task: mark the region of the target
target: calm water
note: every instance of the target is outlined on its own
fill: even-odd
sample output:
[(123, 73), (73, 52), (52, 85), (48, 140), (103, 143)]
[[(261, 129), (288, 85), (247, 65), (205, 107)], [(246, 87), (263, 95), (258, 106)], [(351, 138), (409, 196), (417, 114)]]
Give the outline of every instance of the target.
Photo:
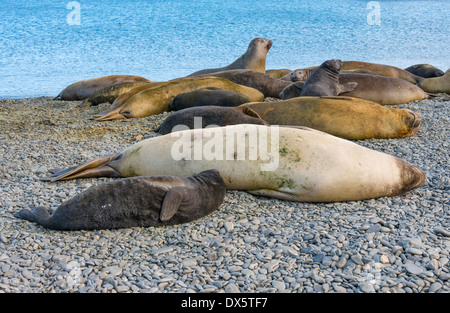
[[(372, 18), (376, 11), (367, 9), (368, 1), (348, 0), (333, 1), (237, 0), (156, 0), (150, 1), (138, 0), (78, 1), (80, 7), (79, 16), (75, 8), (67, 8), (69, 1), (42, 0), (38, 1), (25, 0), (21, 1), (2, 0), (0, 7), (0, 98), (15, 97), (56, 96), (66, 85), (79, 80), (113, 74), (125, 74), (140, 75), (152, 80), (165, 80), (183, 76), (200, 69), (228, 65), (243, 53), (253, 37), (265, 37), (273, 40), (274, 44), (268, 55), (267, 68), (287, 68), (292, 69), (321, 64), (326, 59), (360, 60), (394, 65), (402, 68), (418, 63), (430, 63), (446, 71), (450, 66), (450, 1), (378, 1), (380, 6), (379, 25), (368, 25), (368, 13)], [(80, 25), (70, 25), (78, 20), (67, 17), (72, 13), (79, 18)]]

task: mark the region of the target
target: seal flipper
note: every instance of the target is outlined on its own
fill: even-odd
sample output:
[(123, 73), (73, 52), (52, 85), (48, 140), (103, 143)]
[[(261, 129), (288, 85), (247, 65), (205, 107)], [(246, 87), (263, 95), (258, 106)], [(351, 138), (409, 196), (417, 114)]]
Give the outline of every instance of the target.
[(37, 224), (47, 227), (49, 223), (49, 217), (50, 219), (52, 213), (51, 210), (45, 207), (36, 207), (31, 210), (23, 209), (19, 211), (20, 212), (14, 214), (15, 217), (37, 223)]
[(107, 164), (116, 159), (121, 154), (114, 154), (95, 159), (79, 166), (72, 167), (65, 169), (53, 173), (49, 177), (41, 178), (41, 180), (49, 181), (53, 182), (55, 181), (72, 179), (77, 178), (86, 178), (105, 177), (109, 177), (118, 178), (123, 176), (119, 172)]
[(343, 84), (339, 84), (338, 86), (337, 95), (347, 92), (351, 92), (352, 91), (357, 87), (358, 83), (356, 82), (348, 82), (350, 83)]
[(185, 196), (185, 187), (177, 186), (170, 189), (166, 194), (162, 203), (160, 214), (160, 218), (162, 222), (169, 221), (175, 215), (179, 208), (182, 201)]

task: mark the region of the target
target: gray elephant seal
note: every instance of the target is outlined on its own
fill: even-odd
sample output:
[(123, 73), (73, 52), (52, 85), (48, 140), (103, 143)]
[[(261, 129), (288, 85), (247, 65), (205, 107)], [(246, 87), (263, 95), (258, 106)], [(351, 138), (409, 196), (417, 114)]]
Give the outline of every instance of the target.
[(270, 125), (265, 121), (253, 110), (247, 107), (230, 107), (208, 106), (203, 107), (194, 107), (185, 109), (172, 113), (167, 117), (156, 131), (163, 135), (177, 131), (199, 128), (204, 128), (214, 126), (220, 127), (229, 125), (246, 124)]
[(405, 70), (413, 74), (424, 78), (428, 78), (439, 77), (444, 75), (443, 71), (429, 64), (418, 64), (405, 68)]
[(327, 60), (321, 64), (317, 70), (306, 80), (302, 90), (299, 96), (337, 96), (341, 93), (353, 91), (358, 84), (359, 83), (353, 82), (342, 84), (339, 81), (339, 77), (340, 69), (343, 64), (341, 60)]
[(218, 209), (222, 203), (226, 193), (225, 183), (217, 170), (207, 170), (193, 176), (185, 178), (173, 176), (158, 176), (129, 178), (105, 183), (91, 188), (63, 203), (53, 212), (44, 207), (38, 207), (31, 210), (22, 210), (15, 216), (30, 221), (35, 222), (44, 227), (57, 230), (82, 230), (113, 229), (135, 227), (166, 226), (190, 222), (205, 216)]
[[(419, 87), (405, 80), (374, 74), (370, 74), (347, 71), (342, 71), (339, 75), (339, 83), (344, 84), (355, 82), (358, 84), (353, 91), (341, 93), (340, 96), (353, 97), (375, 102), (382, 105), (392, 105), (408, 103), (409, 101), (428, 99), (430, 96)], [(280, 96), (283, 100), (300, 96), (301, 94), (304, 83), (297, 80), (297, 82), (283, 90)], [(303, 76), (302, 71), (295, 71), (292, 73), (298, 73)]]
[(201, 74), (207, 74), (222, 71), (236, 69), (250, 69), (261, 72), (265, 72), (266, 61), (266, 57), (268, 52), (272, 46), (273, 41), (263, 38), (254, 38), (250, 43), (246, 52), (236, 60), (232, 63), (226, 66), (218, 68), (213, 68), (197, 71), (187, 76), (195, 76)]
[(226, 90), (214, 87), (207, 87), (190, 92), (184, 93), (178, 95), (173, 99), (169, 105), (169, 109), (176, 111), (192, 107), (203, 106), (235, 107), (240, 105), (246, 103), (252, 102), (249, 97), (237, 92), (229, 90)]

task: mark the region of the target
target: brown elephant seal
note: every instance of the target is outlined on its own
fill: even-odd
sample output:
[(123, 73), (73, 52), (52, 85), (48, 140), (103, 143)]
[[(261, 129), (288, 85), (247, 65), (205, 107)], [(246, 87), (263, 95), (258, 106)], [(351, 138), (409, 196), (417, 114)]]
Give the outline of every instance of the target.
[(319, 97), (324, 96), (336, 96), (346, 92), (353, 91), (358, 84), (357, 82), (340, 83), (339, 76), (340, 69), (342, 65), (342, 60), (327, 60), (321, 64), (317, 70), (306, 80), (302, 89), (300, 96), (315, 96)]
[(395, 157), (313, 129), (302, 127), (289, 127), (241, 124), (221, 127), (187, 130), (147, 139), (133, 145), (119, 153), (95, 159), (84, 164), (55, 172), (42, 180), (54, 181), (87, 177), (126, 177), (164, 175), (173, 175), (184, 177), (209, 169), (218, 170), (228, 189), (244, 190), (256, 195), (295, 201), (320, 202), (351, 201), (381, 197), (402, 195), (408, 191), (423, 186), (425, 182), (425, 174), (422, 170)]
[(234, 83), (226, 79), (218, 77), (195, 77), (195, 78), (175, 80), (164, 83), (156, 87), (146, 89), (137, 93), (128, 99), (123, 105), (112, 110), (109, 110), (94, 120), (99, 121), (103, 121), (117, 119), (145, 117), (169, 111), (169, 103), (179, 94), (197, 90), (202, 88), (211, 87), (234, 91), (245, 95), (254, 101), (261, 101), (265, 96), (256, 89)]
[[(215, 73), (211, 76), (216, 77), (221, 77), (229, 80), (237, 84), (253, 88), (259, 91), (266, 97), (279, 97), (280, 92), (285, 88), (293, 83), (292, 81), (287, 81), (275, 78), (267, 74), (252, 70), (245, 70), (240, 69), (236, 70), (229, 70)], [(195, 77), (209, 77), (209, 73), (204, 75), (200, 75)]]
[[(391, 105), (404, 104), (413, 101), (427, 99), (431, 97), (419, 87), (407, 81), (390, 77), (374, 74), (359, 73), (346, 71), (339, 74), (339, 82), (342, 84), (347, 84), (355, 81), (358, 85), (352, 91), (341, 93), (340, 96), (353, 97), (375, 102), (382, 105)], [(303, 86), (302, 82), (297, 81), (293, 85), (286, 88), (279, 96), (283, 99), (287, 99), (300, 96), (302, 91)], [(298, 71), (294, 71), (293, 73), (298, 73)]]
[(193, 176), (185, 178), (169, 176), (136, 177), (107, 182), (91, 188), (63, 203), (53, 212), (44, 207), (38, 207), (31, 210), (22, 210), (18, 212), (17, 217), (36, 223), (47, 228), (58, 230), (85, 230), (114, 229), (134, 227), (168, 226), (190, 222), (203, 217), (217, 210), (223, 202), (226, 192), (226, 185), (217, 170), (207, 170)]
[(113, 103), (119, 96), (124, 94), (137, 87), (142, 86), (149, 86), (150, 83), (146, 82), (127, 82), (114, 85), (105, 87), (97, 91), (90, 97), (84, 100), (80, 106), (80, 107), (85, 108), (98, 105), (104, 103)]
[(272, 125), (285, 125), (304, 126), (319, 130), (338, 137), (351, 140), (362, 140), (374, 138), (382, 139), (406, 137), (415, 135), (418, 131), (421, 123), (421, 114), (405, 109), (385, 107), (373, 102), (355, 98), (337, 96), (339, 97), (299, 97), (277, 102), (256, 102), (242, 105), (253, 110), (264, 120)]
[(289, 76), (292, 71), (288, 69), (273, 69), (269, 70), (266, 70), (265, 73), (275, 78), (280, 79), (284, 79), (288, 74)]
[(110, 76), (105, 76), (79, 81), (72, 84), (63, 89), (60, 93), (55, 99), (66, 100), (71, 101), (80, 100), (84, 100), (94, 95), (96, 91), (106, 87), (115, 85), (126, 82), (150, 82), (149, 80), (143, 77), (131, 75), (108, 75)]
[(439, 77), (444, 75), (443, 71), (429, 64), (418, 64), (405, 68), (405, 70), (413, 74), (421, 77), (428, 78)]
[(184, 93), (178, 95), (173, 99), (169, 105), (169, 109), (176, 111), (192, 107), (206, 106), (235, 107), (245, 103), (252, 102), (249, 97), (231, 90), (224, 90), (219, 88), (211, 87), (207, 87), (190, 92)]
[[(413, 74), (407, 71), (394, 66), (387, 65), (367, 62), (357, 61), (343, 61), (342, 68), (341, 66), (341, 71), (345, 71), (350, 70), (350, 71), (359, 70), (364, 70), (368, 71), (385, 76), (401, 79), (405, 80), (411, 83), (416, 84), (423, 80), (424, 78)], [(310, 67), (305, 69), (312, 70), (317, 68), (317, 67)]]
[(176, 131), (179, 131), (188, 129), (212, 127), (221, 127), (229, 125), (243, 124), (247, 124), (270, 125), (262, 119), (256, 112), (246, 106), (238, 107), (201, 106), (203, 107), (193, 107), (177, 111), (178, 112), (171, 113), (155, 131), (163, 135)]
[(420, 88), (427, 92), (434, 93), (445, 93), (450, 94), (450, 69), (448, 70), (447, 70), (443, 76), (432, 78), (428, 78), (421, 82), (419, 85)]
[(197, 71), (187, 76), (195, 76), (201, 74), (208, 74), (221, 71), (236, 69), (250, 69), (264, 73), (266, 64), (266, 57), (268, 52), (272, 46), (273, 41), (268, 39), (262, 38), (254, 38), (250, 43), (246, 52), (236, 60), (232, 63), (226, 66), (218, 68), (202, 69), (204, 70)]

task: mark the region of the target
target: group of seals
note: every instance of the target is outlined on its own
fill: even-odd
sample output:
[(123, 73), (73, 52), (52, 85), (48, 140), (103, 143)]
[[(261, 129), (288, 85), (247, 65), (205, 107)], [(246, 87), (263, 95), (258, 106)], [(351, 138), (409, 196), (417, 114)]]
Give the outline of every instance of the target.
[[(139, 76), (113, 75), (74, 83), (63, 90), (58, 97), (64, 100), (85, 100), (84, 107), (105, 102), (113, 103), (109, 109), (95, 116), (97, 121), (121, 118), (142, 117), (173, 110), (157, 130), (161, 136), (144, 140), (131, 146), (120, 153), (99, 158), (81, 165), (57, 171), (43, 180), (53, 181), (91, 177), (125, 178), (91, 188), (63, 204), (53, 212), (43, 207), (20, 211), (17, 216), (49, 228), (64, 230), (95, 229), (106, 229), (171, 225), (192, 221), (211, 213), (221, 205), (227, 188), (247, 191), (256, 195), (294, 201), (317, 202), (351, 201), (399, 195), (424, 185), (425, 175), (422, 170), (395, 157), (363, 147), (345, 139), (396, 138), (415, 135), (421, 123), (420, 114), (404, 109), (389, 108), (381, 106), (428, 98), (427, 92), (448, 92), (450, 73), (441, 73), (430, 65), (420, 64), (403, 70), (392, 66), (358, 61), (326, 60), (321, 66), (295, 70), (265, 70), (266, 57), (273, 41), (263, 38), (255, 38), (250, 43), (246, 52), (228, 66), (201, 70), (184, 77), (162, 82), (152, 82)], [(279, 102), (259, 102), (266, 97), (278, 97), (286, 100)], [(183, 150), (179, 159), (173, 157), (174, 151), (179, 153)], [(209, 153), (208, 157), (195, 157), (199, 153)], [(256, 158), (247, 157), (259, 152)], [(261, 151), (261, 143), (267, 150)]]
[[(425, 181), (425, 175), (423, 171), (393, 156), (363, 147), (351, 141), (345, 140), (313, 129), (301, 127), (278, 127), (259, 125), (242, 124), (217, 128), (187, 130), (143, 140), (118, 153), (93, 160), (82, 165), (58, 171), (45, 180), (53, 181), (89, 177), (127, 177), (165, 175), (172, 175), (186, 177), (210, 169), (218, 170), (228, 189), (244, 190), (256, 195), (294, 201), (319, 202), (350, 201), (389, 196), (399, 195), (423, 185)], [(255, 152), (254, 140), (259, 140), (265, 148)], [(197, 152), (203, 153), (204, 157), (194, 157)], [(180, 154), (176, 159), (173, 154), (177, 149)], [(215, 157), (206, 154), (213, 153)], [(246, 155), (253, 154), (252, 158)]]
[(173, 176), (136, 177), (108, 182), (91, 188), (63, 203), (53, 212), (44, 207), (37, 207), (31, 210), (22, 210), (17, 213), (17, 217), (34, 222), (47, 228), (58, 230), (83, 230), (114, 229), (132, 227), (166, 226), (190, 222), (205, 216), (217, 210), (224, 200), (226, 189), (224, 182), (217, 170), (207, 170), (191, 177), (185, 178)]
[(355, 88), (349, 91), (345, 91), (339, 94), (341, 96), (352, 97), (371, 101), (383, 105), (392, 105), (408, 103), (409, 101), (428, 99), (430, 96), (421, 88), (405, 80), (371, 73), (345, 71), (341, 71), (338, 75), (338, 80), (334, 77), (334, 85), (330, 83), (330, 78), (317, 71), (299, 69), (292, 72), (290, 76), (295, 83), (285, 88), (280, 95), (281, 100), (306, 95), (303, 91), (305, 87), (308, 87), (308, 83), (311, 77), (316, 77), (316, 84), (326, 89), (331, 90), (329, 86), (338, 86), (342, 85), (347, 86), (352, 83), (356, 83)]

